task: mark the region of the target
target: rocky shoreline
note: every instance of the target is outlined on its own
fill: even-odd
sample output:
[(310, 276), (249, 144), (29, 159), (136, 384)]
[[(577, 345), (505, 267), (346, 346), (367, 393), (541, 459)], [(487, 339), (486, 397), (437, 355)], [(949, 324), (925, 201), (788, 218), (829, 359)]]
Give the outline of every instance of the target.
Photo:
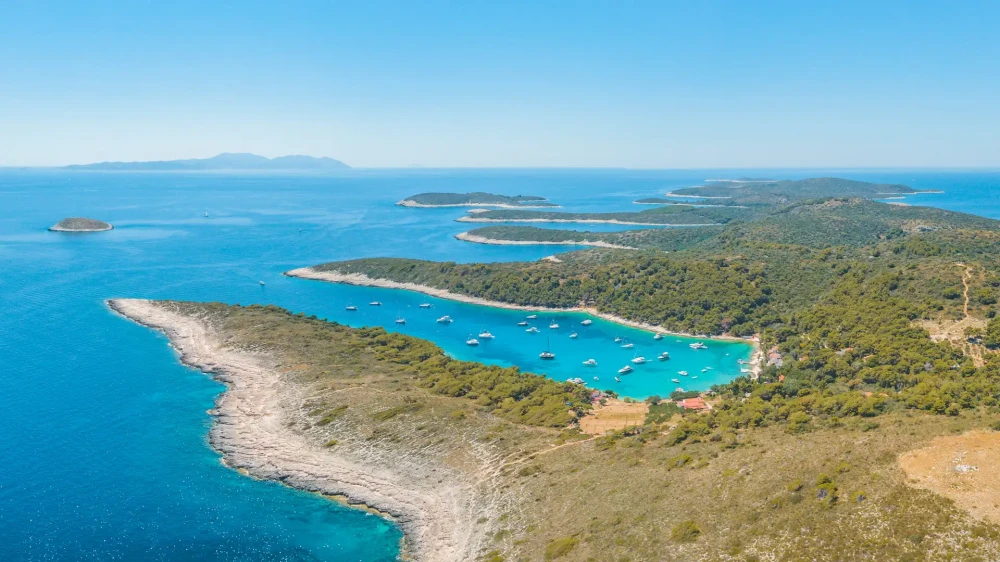
[(386, 279), (375, 279), (362, 274), (348, 274), (332, 271), (318, 271), (310, 267), (289, 270), (283, 274), (292, 277), (354, 285), (409, 290), (440, 298), (473, 304), (518, 310), (541, 312), (583, 312), (607, 321), (634, 328), (676, 336), (701, 339), (747, 343), (753, 346), (750, 368), (754, 375), (758, 374), (762, 368), (764, 355), (756, 339), (731, 336), (709, 336), (665, 330), (658, 326), (647, 323), (633, 321), (588, 307), (556, 308), (505, 303), (456, 293), (419, 284), (398, 282)]
[(255, 478), (277, 481), (299, 489), (341, 499), (349, 505), (365, 507), (394, 521), (404, 532), (403, 558), (429, 562), (454, 562), (476, 558), (482, 538), (474, 523), (477, 512), (476, 495), (469, 485), (441, 478), (441, 472), (428, 469), (426, 474), (400, 463), (387, 462), (375, 454), (368, 458), (350, 458), (311, 440), (307, 434), (292, 428), (299, 415), (304, 389), (290, 382), (266, 354), (227, 350), (208, 323), (176, 312), (156, 302), (134, 299), (114, 299), (106, 302), (111, 310), (141, 325), (163, 332), (180, 355), (180, 362), (209, 374), (226, 385), (226, 391), (219, 396), (213, 414), (215, 421), (210, 432), (210, 445), (222, 454), (225, 465)]
[(427, 208), (472, 207), (492, 207), (500, 209), (549, 209), (562, 208), (558, 205), (513, 205), (497, 203), (471, 203), (445, 204), (424, 204), (409, 200), (404, 199), (396, 203), (397, 206), (416, 208)]
[(488, 238), (471, 234), (468, 232), (463, 232), (454, 236), (459, 240), (475, 243), (493, 245), (570, 245), (599, 247), (603, 248), (632, 250), (637, 249), (631, 247), (600, 241), (591, 241), (587, 240), (577, 241), (570, 240), (558, 241), (505, 240)]
[(50, 232), (75, 232), (79, 233), (90, 232), (101, 232), (113, 230), (114, 226), (109, 223), (93, 219), (78, 217), (70, 217), (62, 220), (48, 229)]
[(541, 218), (521, 219), (498, 219), (464, 216), (456, 219), (456, 222), (479, 223), (509, 223), (513, 222), (524, 223), (573, 223), (596, 224), (610, 224), (644, 226), (675, 227), (689, 227), (720, 226), (718, 223), (681, 224), (651, 223), (623, 221), (612, 219), (545, 219)]

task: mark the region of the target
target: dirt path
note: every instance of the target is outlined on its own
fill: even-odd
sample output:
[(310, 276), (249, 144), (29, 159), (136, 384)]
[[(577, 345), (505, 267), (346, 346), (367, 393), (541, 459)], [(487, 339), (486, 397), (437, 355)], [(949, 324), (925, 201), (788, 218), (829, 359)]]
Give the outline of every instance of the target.
[(969, 317), (969, 285), (968, 281), (972, 276), (971, 267), (965, 266), (961, 263), (955, 263), (961, 267), (964, 266), (964, 269), (962, 277), (962, 281), (964, 288), (963, 292), (964, 300), (964, 315), (967, 320)]

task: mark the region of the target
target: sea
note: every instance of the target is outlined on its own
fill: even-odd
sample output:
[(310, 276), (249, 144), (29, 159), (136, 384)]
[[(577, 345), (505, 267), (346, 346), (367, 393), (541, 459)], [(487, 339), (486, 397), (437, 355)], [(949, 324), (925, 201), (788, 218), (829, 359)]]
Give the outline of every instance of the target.
[[(274, 304), (354, 326), (377, 325), (433, 341), (454, 357), (522, 368), (561, 380), (580, 377), (590, 386), (637, 398), (683, 389), (703, 389), (736, 376), (750, 351), (748, 344), (669, 336), (655, 341), (651, 332), (624, 327), (576, 313), (538, 313), (534, 335), (518, 324), (529, 313), (448, 301), (406, 291), (337, 285), (282, 276), (289, 269), (340, 259), (391, 256), (462, 262), (534, 261), (575, 247), (477, 245), (453, 238), (474, 225), (454, 222), (464, 209), (412, 209), (394, 205), (405, 196), (426, 191), (477, 191), (545, 196), (572, 212), (642, 210), (632, 201), (703, 183), (706, 178), (835, 176), (908, 185), (944, 193), (908, 196), (902, 201), (1000, 218), (1000, 171), (913, 170), (356, 170), (337, 175), (89, 172), (60, 170), (2, 169), (0, 179), (0, 560), (338, 561), (388, 561), (398, 559), (400, 530), (384, 519), (275, 483), (250, 479), (226, 468), (207, 442), (211, 407), (223, 387), (203, 374), (180, 365), (164, 337), (108, 312), (105, 299), (123, 297)], [(114, 231), (91, 234), (50, 233), (45, 229), (67, 216), (85, 216), (114, 223)], [(534, 225), (581, 230), (621, 230), (622, 225)], [(649, 360), (615, 382), (617, 371), (639, 355)], [(553, 361), (538, 358), (545, 349), (557, 354)], [(446, 314), (455, 320), (448, 325), (435, 321)], [(484, 329), (496, 336), (490, 340), (477, 338)], [(655, 357), (665, 350), (672, 359), (660, 362)], [(708, 348), (690, 348), (698, 340)]]

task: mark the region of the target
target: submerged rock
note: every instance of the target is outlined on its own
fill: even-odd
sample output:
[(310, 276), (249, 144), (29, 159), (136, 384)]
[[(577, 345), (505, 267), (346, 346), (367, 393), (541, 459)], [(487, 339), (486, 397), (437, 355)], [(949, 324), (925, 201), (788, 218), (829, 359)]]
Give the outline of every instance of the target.
[(107, 231), (113, 229), (113, 225), (102, 221), (88, 218), (76, 217), (72, 217), (63, 219), (53, 226), (48, 229), (49, 231), (60, 232), (92, 232)]

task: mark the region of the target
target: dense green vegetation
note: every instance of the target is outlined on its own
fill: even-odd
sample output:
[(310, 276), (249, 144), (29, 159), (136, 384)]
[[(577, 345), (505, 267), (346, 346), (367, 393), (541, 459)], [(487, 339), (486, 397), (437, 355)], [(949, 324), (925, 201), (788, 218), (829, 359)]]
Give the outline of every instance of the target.
[(676, 205), (652, 208), (637, 212), (591, 213), (573, 213), (550, 211), (508, 210), (493, 210), (458, 219), (462, 221), (486, 220), (502, 222), (537, 221), (591, 222), (610, 221), (629, 224), (662, 225), (709, 225), (724, 224), (741, 217), (745, 209), (726, 207), (697, 207)]
[(726, 198), (732, 203), (747, 204), (784, 204), (795, 201), (829, 197), (843, 197), (876, 198), (888, 195), (914, 193), (913, 189), (905, 185), (893, 184), (879, 184), (836, 178), (811, 178), (800, 180), (751, 181), (745, 182), (717, 182), (702, 186), (673, 190), (674, 195)]
[(489, 226), (470, 230), (468, 234), (494, 240), (547, 242), (598, 241), (631, 248), (654, 248), (666, 251), (675, 251), (690, 248), (722, 232), (722, 227), (647, 228), (614, 232), (597, 232), (549, 229), (526, 226)]
[(401, 203), (409, 202), (421, 205), (432, 206), (467, 205), (499, 205), (536, 207), (551, 206), (557, 206), (542, 197), (521, 195), (509, 196), (481, 192), (463, 193), (421, 193), (406, 198)]

